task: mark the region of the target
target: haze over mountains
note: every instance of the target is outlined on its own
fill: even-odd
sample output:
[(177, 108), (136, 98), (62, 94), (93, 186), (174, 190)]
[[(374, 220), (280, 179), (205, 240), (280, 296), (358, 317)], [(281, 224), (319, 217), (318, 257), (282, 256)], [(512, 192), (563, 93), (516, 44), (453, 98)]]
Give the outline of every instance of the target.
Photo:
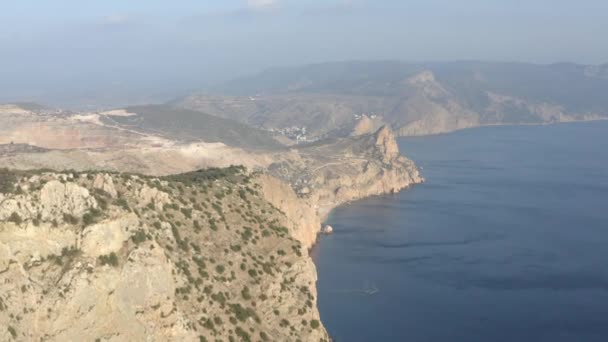
[(381, 61), (377, 62), (335, 62), (297, 67), (272, 69), (255, 75), (234, 80), (199, 94), (194, 94), (173, 102), (174, 105), (244, 122), (256, 127), (280, 130), (291, 127), (307, 128), (308, 138), (313, 140), (327, 136), (369, 132), (384, 124), (389, 124), (401, 135), (421, 135), (447, 132), (463, 128), (500, 124), (535, 124), (607, 118), (608, 114), (608, 64), (594, 66), (565, 63), (546, 65), (518, 63), (472, 62), (415, 63)]
[[(260, 73), (240, 78), (178, 98), (161, 105), (143, 105), (122, 107), (102, 106), (111, 110), (76, 110), (70, 120), (76, 124), (91, 123), (96, 120), (104, 126), (121, 127), (121, 133), (152, 135), (188, 142), (219, 142), (239, 148), (272, 150), (296, 143), (309, 142), (327, 138), (371, 133), (388, 124), (398, 135), (404, 136), (433, 134), (486, 125), (513, 124), (535, 124), (604, 119), (608, 117), (608, 64), (594, 66), (568, 63), (544, 65), (520, 63), (476, 62), (409, 63), (394, 61), (349, 61), (270, 69)], [(42, 138), (40, 120), (50, 123), (62, 116), (30, 117), (38, 126), (34, 140)], [(89, 131), (87, 146), (93, 147), (90, 142), (105, 136), (102, 132), (93, 134)], [(44, 106), (28, 103), (19, 107), (40, 112)], [(74, 126), (64, 126), (62, 135), (74, 136)], [(23, 137), (31, 133), (28, 129), (14, 132)], [(24, 120), (24, 115), (6, 122)], [(111, 142), (120, 145), (120, 138)], [(123, 103), (124, 97), (114, 103)]]

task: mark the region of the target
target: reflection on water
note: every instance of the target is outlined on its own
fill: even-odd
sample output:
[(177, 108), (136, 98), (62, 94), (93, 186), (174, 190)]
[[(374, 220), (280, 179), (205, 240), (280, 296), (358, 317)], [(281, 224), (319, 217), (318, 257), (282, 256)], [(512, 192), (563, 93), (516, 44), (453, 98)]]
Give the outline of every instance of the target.
[(394, 195), (369, 199), (339, 208), (333, 212), (328, 222), (334, 227), (334, 234), (323, 238), (313, 252), (319, 274), (319, 306), (322, 318), (329, 331), (339, 341), (608, 341), (608, 224), (608, 122), (595, 122), (541, 127), (501, 127), (470, 130), (442, 136), (404, 139), (400, 141), (401, 151), (422, 166), (427, 183)]

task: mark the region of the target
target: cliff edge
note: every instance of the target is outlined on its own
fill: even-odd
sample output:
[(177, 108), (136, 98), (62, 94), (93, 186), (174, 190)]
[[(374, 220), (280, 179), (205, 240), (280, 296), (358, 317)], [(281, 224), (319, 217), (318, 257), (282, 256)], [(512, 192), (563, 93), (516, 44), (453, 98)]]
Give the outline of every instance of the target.
[[(414, 162), (401, 155), (394, 133), (389, 127), (385, 126), (372, 134), (327, 141), (299, 147), (294, 149), (285, 157), (280, 158), (268, 167), (268, 174), (274, 177), (266, 177), (262, 189), (265, 196), (273, 204), (290, 215), (299, 225), (297, 229), (303, 230), (296, 235), (304, 245), (310, 247), (314, 244), (322, 222), (333, 208), (347, 202), (371, 196), (394, 193), (410, 186), (424, 181)], [(285, 182), (290, 186), (278, 185), (277, 179)]]
[(0, 170), (0, 327), (0, 341), (298, 341), (329, 341), (328, 336), (320, 321), (316, 303), (316, 270), (302, 243), (292, 237), (289, 219), (262, 196), (258, 179), (237, 167), (225, 169), (211, 169), (161, 178), (127, 174), (92, 173), (24, 172)]

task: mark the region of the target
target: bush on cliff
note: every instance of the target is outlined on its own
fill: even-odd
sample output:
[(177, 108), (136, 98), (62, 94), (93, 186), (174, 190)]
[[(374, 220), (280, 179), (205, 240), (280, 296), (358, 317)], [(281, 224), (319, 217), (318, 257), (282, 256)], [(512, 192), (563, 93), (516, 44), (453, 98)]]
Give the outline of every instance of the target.
[(8, 222), (12, 222), (18, 225), (22, 223), (22, 218), (15, 212), (14, 212), (9, 216), (8, 221)]

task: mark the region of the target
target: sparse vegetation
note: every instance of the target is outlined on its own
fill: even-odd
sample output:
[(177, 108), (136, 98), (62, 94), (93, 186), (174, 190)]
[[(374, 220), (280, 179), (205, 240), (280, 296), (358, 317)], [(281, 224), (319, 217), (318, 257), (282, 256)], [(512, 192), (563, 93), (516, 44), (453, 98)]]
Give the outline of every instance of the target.
[(7, 331), (9, 332), (13, 339), (15, 339), (17, 337), (17, 333), (14, 327), (10, 326), (8, 326)]
[(7, 169), (3, 168), (0, 168), (0, 193), (9, 194), (13, 193), (16, 189), (15, 184), (16, 183), (18, 179), (16, 173)]
[[(119, 267), (124, 263), (127, 267), (136, 267), (138, 253), (161, 253), (173, 267), (171, 276), (175, 279), (175, 298), (171, 308), (160, 302), (151, 307), (162, 317), (166, 317), (176, 310), (188, 317), (195, 317), (192, 327), (201, 341), (250, 341), (295, 340), (303, 326), (299, 324), (279, 324), (285, 317), (276, 310), (275, 324), (268, 326), (268, 320), (261, 321), (257, 313), (272, 312), (277, 300), (283, 304), (294, 293), (300, 298), (299, 290), (302, 285), (291, 278), (280, 283), (282, 294), (277, 296), (264, 292), (270, 278), (279, 280), (275, 275), (291, 265), (301, 248), (288, 234), (287, 229), (281, 226), (281, 214), (254, 191), (255, 182), (245, 186), (245, 168), (233, 167), (226, 169), (201, 170), (190, 174), (156, 178), (144, 176), (111, 175), (119, 198), (112, 198), (109, 193), (91, 188), (96, 173), (87, 173), (87, 177), (70, 175), (62, 179), (88, 189), (97, 202), (97, 207), (88, 209), (81, 217), (67, 214), (54, 217), (28, 216), (24, 219), (17, 212), (6, 220), (20, 223), (31, 220), (36, 225), (51, 223), (55, 226), (69, 224), (81, 229), (97, 224), (103, 225), (126, 214), (119, 209), (135, 212), (137, 221), (125, 228), (130, 237), (120, 250), (96, 257), (98, 269), (92, 268), (90, 257), (75, 247), (64, 248), (59, 255), (50, 255), (43, 258), (43, 272), (59, 277), (80, 264), (89, 272), (109, 272), (100, 266)], [(157, 198), (141, 200), (137, 195), (143, 187), (151, 185), (168, 194), (169, 198), (160, 202)], [(283, 313), (310, 312), (299, 300), (299, 306), (292, 306)], [(20, 293), (33, 294), (36, 287), (19, 284)], [(66, 285), (61, 285), (57, 295), (66, 297), (70, 292)], [(0, 311), (10, 311), (0, 297)], [(34, 189), (31, 185), (24, 187), (27, 196)], [(61, 179), (52, 175), (48, 179)], [(309, 323), (306, 333), (311, 331)]]
[(75, 225), (79, 223), (79, 219), (76, 217), (70, 214), (65, 213), (64, 215), (63, 213), (63, 218), (64, 222), (69, 223), (67, 224)]
[(82, 220), (84, 225), (87, 226), (91, 225), (97, 222), (97, 221), (102, 215), (102, 211), (97, 209), (93, 208), (83, 215)]
[(151, 238), (146, 232), (142, 230), (138, 230), (131, 236), (131, 240), (136, 244), (138, 244), (142, 243)]
[(118, 206), (127, 211), (130, 211), (130, 208), (126, 199), (121, 197), (122, 198), (115, 199), (117, 200), (113, 203), (117, 206)]
[(115, 252), (111, 252), (110, 254), (106, 255), (102, 255), (98, 258), (101, 265), (109, 265), (115, 267), (117, 267), (119, 263), (118, 257)]
[(10, 222), (12, 222), (18, 225), (20, 225), (22, 222), (23, 221), (19, 214), (15, 212), (14, 212), (8, 217), (7, 221)]

